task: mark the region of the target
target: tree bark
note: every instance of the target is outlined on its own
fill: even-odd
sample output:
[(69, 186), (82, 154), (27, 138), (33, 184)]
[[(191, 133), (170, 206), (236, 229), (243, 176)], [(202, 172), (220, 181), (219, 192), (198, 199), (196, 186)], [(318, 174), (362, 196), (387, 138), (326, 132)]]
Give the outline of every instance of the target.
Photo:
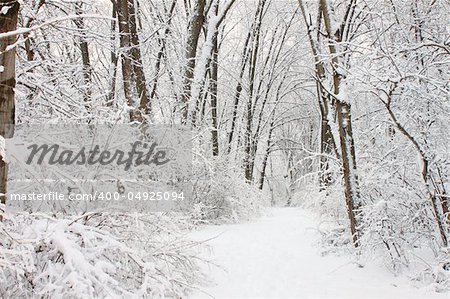
[[(14, 136), (15, 113), (15, 87), (16, 83), (15, 64), (15, 47), (6, 51), (7, 47), (15, 43), (17, 36), (12, 36), (0, 39), (0, 125), (0, 135), (4, 138), (10, 138)], [(4, 0), (0, 0), (0, 10), (5, 13), (0, 14), (0, 33), (10, 32), (17, 29), (18, 15), (20, 5), (18, 1)], [(6, 202), (7, 184), (7, 176), (8, 168), (4, 157), (0, 157), (0, 222), (2, 219), (2, 210), (3, 206)]]
[[(82, 89), (83, 91), (83, 97), (85, 102), (89, 104), (91, 96), (92, 74), (88, 44), (85, 37), (86, 36), (84, 22), (83, 18), (79, 18), (74, 21), (75, 24), (80, 31), (80, 35), (79, 44), (82, 59), (83, 73), (84, 85)], [(82, 12), (82, 2), (75, 3), (76, 9), (76, 14), (81, 16)], [(88, 109), (90, 105), (86, 104)]]
[[(122, 53), (121, 54), (122, 72), (124, 91), (125, 98), (129, 107), (134, 107), (131, 82), (133, 73), (132, 71), (131, 56), (130, 50), (131, 46), (131, 40), (129, 24), (129, 15), (128, 0), (117, 0), (117, 9), (118, 23), (120, 38), (120, 45)], [(131, 113), (130, 116), (131, 119)]]
[(236, 0), (229, 0), (224, 8), (221, 10), (219, 16), (219, 6), (220, 0), (212, 0), (209, 4), (207, 11), (208, 11), (208, 21), (206, 26), (206, 38), (202, 48), (201, 57), (203, 60), (196, 64), (194, 76), (193, 88), (191, 97), (195, 104), (194, 109), (192, 109), (192, 126), (195, 127), (197, 122), (197, 114), (200, 113), (200, 120), (203, 115), (208, 91), (206, 88), (206, 95), (204, 87), (209, 75), (209, 79), (211, 79), (211, 67), (214, 53), (214, 44), (217, 44), (219, 29), (222, 23), (235, 1)]
[(147, 87), (147, 83), (144, 71), (140, 46), (139, 38), (137, 30), (136, 15), (136, 11), (135, 7), (134, 0), (128, 0), (129, 18), (129, 23), (131, 42), (131, 53), (133, 68), (136, 80), (136, 89), (138, 93), (139, 101), (139, 106), (138, 111), (136, 116), (140, 122), (144, 119), (142, 114), (150, 115), (151, 111), (151, 106), (150, 99)]
[(266, 176), (266, 171), (268, 160), (272, 147), (272, 136), (274, 128), (274, 115), (272, 115), (272, 119), (270, 123), (270, 125), (265, 154), (263, 159), (261, 173), (260, 172), (259, 189), (263, 190), (265, 178)]
[(229, 154), (231, 151), (233, 138), (235, 130), (237, 118), (239, 102), (240, 102), (240, 98), (242, 91), (242, 83), (248, 61), (250, 49), (249, 44), (252, 34), (253, 30), (250, 30), (247, 36), (244, 46), (243, 54), (242, 55), (241, 68), (239, 77), (235, 92), (234, 99), (233, 112), (232, 116), (230, 132), (228, 134), (228, 149), (227, 153)]
[(211, 66), (211, 79), (210, 86), (211, 104), (212, 124), (212, 128), (211, 132), (212, 136), (212, 150), (213, 156), (218, 156), (219, 154), (218, 126), (217, 113), (217, 107), (218, 85), (218, 40), (217, 33), (213, 39), (213, 48)]
[(112, 5), (112, 19), (110, 24), (111, 36), (111, 41), (110, 64), (111, 62), (110, 69), (110, 74), (111, 78), (110, 87), (106, 102), (107, 106), (111, 106), (115, 103), (116, 95), (116, 87), (117, 73), (118, 57), (116, 53), (116, 27), (117, 9), (117, 5), (113, 0)]
[(181, 97), (182, 105), (182, 122), (186, 124), (188, 120), (189, 102), (191, 95), (192, 84), (194, 76), (194, 70), (196, 62), (197, 47), (199, 38), (204, 21), (204, 11), (206, 3), (206, 0), (195, 0), (194, 11), (191, 18), (188, 28), (188, 36), (186, 44), (186, 64), (184, 68), (183, 75), (183, 91)]
[[(340, 64), (339, 57), (336, 46), (343, 41), (341, 35), (345, 30), (345, 26), (339, 30), (333, 31), (331, 23), (331, 11), (326, 0), (320, 0), (320, 6), (326, 31), (329, 39), (328, 45), (331, 64), (332, 72), (332, 80), (333, 90), (328, 92), (332, 99), (331, 103), (335, 111), (337, 119), (338, 133), (338, 137), (340, 145), (340, 154), (345, 198), (353, 243), (355, 247), (359, 247), (360, 231), (358, 230), (360, 216), (359, 218), (361, 203), (358, 188), (358, 178), (356, 172), (356, 159), (351, 117), (351, 105), (343, 99), (338, 98), (340, 91), (342, 79), (342, 75), (339, 71)], [(343, 24), (351, 24), (347, 16), (353, 14), (350, 12), (356, 8), (352, 0), (348, 5), (347, 12)]]
[(247, 101), (246, 110), (246, 124), (244, 138), (245, 143), (244, 150), (244, 159), (245, 177), (247, 182), (252, 182), (253, 178), (253, 167), (252, 161), (253, 157), (252, 153), (253, 137), (253, 102), (255, 82), (256, 70), (257, 66), (260, 43), (260, 35), (262, 24), (266, 0), (260, 0), (258, 4), (259, 12), (255, 26), (255, 30), (253, 36), (254, 38), (250, 53), (249, 80), (249, 96)]
[[(329, 117), (330, 107), (330, 100), (326, 90), (323, 88), (322, 83), (326, 81), (325, 67), (323, 61), (320, 57), (318, 44), (320, 40), (320, 34), (322, 18), (322, 12), (320, 4), (318, 10), (316, 26), (312, 25), (312, 19), (311, 15), (308, 15), (302, 1), (299, 0), (299, 4), (302, 15), (307, 28), (307, 33), (315, 64), (316, 88), (320, 114), (320, 154), (321, 152), (319, 167), (319, 181), (321, 190), (324, 190), (331, 185), (333, 178), (329, 170), (329, 160), (328, 155), (336, 154), (336, 158), (340, 159), (340, 156), (337, 150), (336, 144), (331, 129)], [(312, 32), (316, 32), (316, 37), (315, 39)]]

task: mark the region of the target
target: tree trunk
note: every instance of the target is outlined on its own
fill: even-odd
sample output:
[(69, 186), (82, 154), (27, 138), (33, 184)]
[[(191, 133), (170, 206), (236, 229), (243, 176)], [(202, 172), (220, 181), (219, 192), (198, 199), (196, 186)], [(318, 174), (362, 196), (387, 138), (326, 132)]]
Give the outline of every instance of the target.
[[(214, 53), (214, 44), (217, 44), (217, 37), (220, 24), (216, 19), (218, 15), (219, 4), (219, 0), (211, 0), (208, 16), (208, 22), (206, 25), (206, 36), (200, 56), (202, 59), (196, 64), (193, 77), (191, 97), (195, 104), (192, 110), (191, 121), (193, 127), (196, 127), (197, 115), (205, 106), (204, 86), (209, 74), (211, 77), (211, 63)], [(210, 22), (216, 22), (213, 24)]]
[[(91, 94), (92, 76), (92, 72), (89, 54), (88, 44), (85, 37), (86, 33), (85, 30), (84, 22), (83, 18), (79, 18), (74, 21), (75, 24), (80, 31), (80, 35), (79, 44), (82, 59), (83, 73), (84, 85), (82, 89), (83, 91), (83, 98), (86, 103), (90, 102)], [(81, 16), (82, 12), (82, 4), (83, 3), (79, 2), (75, 4), (76, 8), (76, 14)], [(85, 104), (87, 108), (91, 105)]]
[(259, 14), (255, 26), (255, 30), (253, 36), (254, 38), (250, 57), (249, 76), (249, 96), (246, 107), (246, 124), (244, 137), (245, 137), (244, 157), (244, 161), (245, 177), (248, 183), (252, 182), (253, 178), (253, 166), (252, 162), (253, 156), (252, 152), (253, 140), (253, 130), (252, 126), (253, 122), (253, 102), (255, 82), (256, 70), (257, 66), (260, 43), (260, 35), (266, 0), (260, 0), (258, 4), (259, 10)]
[(252, 34), (252, 30), (250, 30), (247, 36), (244, 46), (242, 57), (240, 74), (236, 88), (234, 99), (233, 112), (232, 116), (230, 132), (228, 134), (228, 149), (227, 153), (229, 154), (231, 151), (233, 138), (236, 125), (238, 110), (239, 103), (242, 90), (242, 83), (248, 61), (250, 49), (249, 48), (249, 44)]
[(319, 182), (321, 190), (325, 189), (333, 183), (333, 177), (330, 171), (330, 164), (328, 156), (335, 154), (336, 158), (340, 160), (340, 155), (337, 149), (334, 137), (331, 129), (329, 117), (329, 99), (324, 95), (324, 91), (317, 82), (318, 98), (320, 110), (320, 154), (321, 152), (320, 161), (320, 169)]
[(172, 16), (176, 6), (176, 0), (173, 0), (167, 18), (167, 26), (164, 32), (164, 33), (163, 37), (159, 37), (158, 39), (158, 43), (160, 46), (160, 48), (158, 52), (155, 67), (155, 73), (154, 77), (150, 94), (150, 100), (152, 100), (156, 97), (157, 93), (158, 80), (159, 80), (160, 73), (162, 60), (166, 52), (166, 39), (170, 32), (170, 26), (172, 18)]
[[(30, 37), (30, 33), (24, 33), (23, 35), (25, 42), (24, 40), (25, 49), (27, 56), (27, 60), (29, 61), (33, 61), (35, 56), (35, 52), (32, 46), (33, 39)], [(38, 0), (34, 7), (33, 16), (30, 16), (27, 20), (25, 24), (25, 28), (31, 28), (32, 24), (35, 19), (34, 15), (36, 15), (39, 11), (41, 7), (45, 4), (45, 0)]]
[(266, 151), (263, 160), (261, 174), (260, 172), (259, 189), (263, 190), (266, 173), (267, 164), (268, 160), (272, 147), (272, 136), (274, 128), (274, 117), (272, 114), (272, 119), (270, 125), (269, 133), (268, 135)]
[(186, 44), (186, 64), (184, 68), (183, 75), (183, 91), (181, 97), (183, 107), (182, 108), (182, 122), (187, 124), (188, 117), (189, 105), (189, 101), (191, 97), (191, 92), (192, 84), (194, 76), (194, 70), (196, 62), (197, 47), (199, 38), (204, 21), (204, 11), (206, 3), (206, 0), (195, 0), (194, 9), (188, 28), (188, 36)]
[(129, 18), (129, 24), (131, 40), (131, 52), (133, 68), (136, 80), (136, 89), (138, 93), (139, 101), (139, 110), (136, 116), (140, 122), (143, 118), (142, 113), (148, 116), (151, 112), (151, 105), (148, 91), (147, 87), (147, 83), (144, 71), (140, 47), (139, 37), (137, 32), (136, 17), (136, 12), (134, 2), (134, 0), (128, 0)]
[[(261, 79), (256, 93), (257, 94), (256, 99), (263, 97), (256, 123), (256, 128), (252, 140), (251, 150), (250, 173), (254, 172), (256, 156), (259, 144), (260, 136), (265, 124), (263, 126), (263, 121), (265, 109), (269, 101), (271, 89), (273, 89), (275, 80), (277, 76), (276, 69), (280, 60), (281, 53), (287, 39), (288, 33), (294, 19), (295, 15), (294, 13), (284, 29), (284, 32), (280, 40), (275, 39), (277, 31), (274, 32), (270, 43), (269, 48), (264, 64), (261, 76), (265, 77), (265, 69), (269, 64), (268, 77), (264, 91), (264, 96), (260, 96), (264, 80)], [(289, 72), (288, 72), (286, 68), (280, 84), (278, 86), (276, 90), (276, 104), (279, 101), (281, 89)], [(254, 115), (257, 103), (257, 101), (255, 101), (252, 114)]]
[(129, 19), (128, 0), (117, 0), (117, 9), (118, 23), (120, 38), (120, 45), (122, 53), (121, 52), (122, 72), (123, 82), (125, 99), (126, 99), (128, 106), (132, 107), (134, 103), (133, 104), (133, 99), (131, 82), (133, 73), (132, 68), (130, 51), (131, 45), (131, 41), (129, 25)]
[(385, 107), (391, 119), (394, 123), (399, 131), (409, 140), (416, 150), (420, 158), (422, 166), (421, 174), (421, 178), (424, 185), (425, 191), (430, 202), (432, 207), (432, 211), (436, 221), (443, 246), (448, 247), (448, 242), (447, 233), (445, 227), (445, 212), (448, 211), (447, 205), (446, 207), (447, 202), (443, 203), (441, 200), (441, 205), (443, 216), (439, 210), (439, 206), (437, 202), (437, 196), (433, 195), (430, 190), (429, 177), (429, 162), (427, 157), (424, 151), (416, 140), (404, 127), (398, 120), (391, 108), (392, 97), (394, 92), (397, 87), (396, 83), (390, 91), (389, 91), (387, 100), (385, 103)]
[[(329, 170), (329, 155), (336, 154), (336, 158), (339, 159), (339, 155), (331, 129), (329, 117), (329, 107), (330, 103), (329, 96), (321, 83), (326, 81), (325, 67), (323, 61), (320, 57), (318, 44), (320, 39), (320, 35), (322, 16), (321, 5), (319, 8), (316, 27), (312, 25), (312, 15), (308, 15), (301, 0), (299, 0), (299, 5), (307, 30), (308, 37), (315, 64), (316, 86), (317, 95), (320, 112), (320, 154), (321, 152), (319, 167), (319, 182), (321, 190), (324, 190), (331, 185), (333, 178)], [(316, 32), (316, 39), (314, 39), (313, 32)]]
[(110, 26), (111, 34), (111, 41), (110, 64), (111, 62), (110, 69), (110, 77), (111, 75), (110, 89), (107, 98), (107, 103), (106, 101), (107, 106), (112, 106), (115, 102), (116, 91), (117, 69), (118, 61), (118, 57), (116, 53), (116, 26), (117, 10), (117, 6), (115, 2), (113, 2), (112, 13), (112, 18)]
[(211, 66), (211, 81), (210, 86), (211, 104), (212, 124), (212, 128), (211, 132), (212, 136), (212, 150), (213, 156), (219, 156), (218, 127), (217, 112), (218, 80), (218, 40), (216, 34), (214, 39), (213, 37), (213, 50)]
[[(358, 189), (358, 178), (356, 172), (356, 159), (351, 118), (351, 108), (350, 104), (336, 97), (340, 92), (342, 76), (338, 70), (340, 66), (339, 61), (339, 56), (336, 47), (342, 40), (341, 33), (345, 31), (344, 29), (333, 31), (331, 23), (331, 11), (326, 0), (320, 0), (320, 6), (326, 31), (329, 39), (328, 46), (331, 59), (333, 90), (333, 94), (329, 94), (333, 99), (332, 104), (335, 110), (337, 118), (338, 136), (340, 142), (342, 171), (344, 187), (344, 192), (352, 237), (355, 248), (359, 246), (360, 231), (358, 230), (359, 222), (360, 205), (361, 206)], [(354, 9), (354, 4), (351, 2), (347, 9)]]
[(351, 120), (351, 109), (349, 104), (344, 103), (337, 101), (336, 104), (337, 118), (341, 152), (341, 158), (344, 186), (344, 193), (346, 201), (348, 215), (350, 222), (350, 226), (353, 242), (355, 247), (359, 246), (359, 241), (358, 220), (359, 222), (358, 216), (360, 207), (359, 198), (359, 194), (357, 184), (356, 165), (353, 135)]
[[(0, 39), (0, 126), (0, 135), (4, 138), (10, 138), (14, 136), (15, 113), (15, 87), (16, 83), (15, 66), (15, 47), (5, 52), (5, 49), (10, 45), (14, 44), (16, 40), (16, 36), (12, 36)], [(4, 33), (16, 30), (17, 28), (19, 5), (18, 1), (4, 0), (0, 0), (0, 11), (5, 12), (0, 15), (0, 33)], [(3, 157), (0, 157), (0, 222), (2, 219), (3, 206), (6, 202), (7, 184), (7, 175), (8, 169)]]

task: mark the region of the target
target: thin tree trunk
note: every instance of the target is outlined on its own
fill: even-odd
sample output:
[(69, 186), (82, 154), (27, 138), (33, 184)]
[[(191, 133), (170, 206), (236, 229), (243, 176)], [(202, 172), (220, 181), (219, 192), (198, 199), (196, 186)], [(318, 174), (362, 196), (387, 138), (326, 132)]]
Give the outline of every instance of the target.
[(210, 86), (211, 104), (212, 124), (212, 128), (211, 132), (212, 136), (212, 150), (213, 156), (218, 156), (219, 154), (218, 128), (217, 111), (218, 82), (218, 39), (216, 34), (214, 39), (213, 37), (213, 50), (211, 66), (211, 81)]
[(165, 54), (166, 50), (166, 45), (165, 38), (169, 35), (170, 31), (170, 26), (172, 18), (173, 13), (176, 6), (176, 0), (173, 0), (167, 18), (167, 26), (164, 32), (164, 36), (159, 38), (158, 39), (158, 43), (160, 46), (160, 48), (158, 52), (155, 67), (155, 74), (150, 94), (150, 100), (152, 101), (155, 97), (157, 94), (157, 89), (162, 60)]
[[(30, 37), (30, 33), (23, 33), (25, 49), (27, 56), (27, 60), (29, 61), (33, 61), (35, 56), (35, 54), (34, 50), (32, 46), (33, 39)], [(34, 15), (38, 13), (39, 9), (45, 4), (45, 0), (38, 0), (34, 9), (33, 15), (28, 18), (25, 24), (25, 28), (29, 28), (32, 26), (33, 22), (35, 19)]]
[[(207, 96), (204, 94), (205, 89), (204, 87), (209, 75), (211, 74), (211, 62), (213, 58), (214, 46), (217, 42), (219, 32), (219, 28), (235, 1), (236, 0), (229, 0), (219, 14), (219, 0), (212, 0), (207, 8), (208, 14), (208, 22), (205, 29), (206, 31), (206, 38), (202, 48), (201, 56), (202, 60), (196, 66), (194, 74), (194, 78), (192, 94), (192, 100), (195, 101), (195, 107), (192, 111), (192, 126), (195, 127), (197, 120), (197, 115), (205, 106)], [(207, 88), (205, 93), (208, 93)]]
[(129, 25), (129, 16), (128, 5), (127, 0), (117, 0), (117, 9), (118, 23), (120, 38), (120, 45), (122, 53), (121, 52), (122, 73), (125, 99), (126, 99), (128, 106), (132, 107), (134, 105), (133, 101), (132, 88), (130, 80), (132, 80), (132, 74), (133, 76), (132, 68), (130, 51), (131, 45), (131, 41)]
[(249, 47), (249, 43), (252, 35), (253, 29), (248, 32), (244, 47), (241, 64), (241, 68), (239, 77), (235, 92), (233, 110), (231, 125), (230, 131), (228, 135), (228, 149), (227, 153), (229, 154), (231, 151), (233, 138), (235, 130), (237, 118), (239, 102), (242, 91), (242, 83), (248, 61), (250, 49)]
[(107, 103), (106, 101), (107, 106), (112, 106), (115, 102), (116, 91), (117, 69), (118, 61), (118, 57), (116, 53), (116, 28), (117, 8), (117, 4), (113, 1), (112, 14), (112, 18), (110, 26), (111, 34), (111, 43), (110, 62), (111, 60), (110, 73), (111, 77), (110, 90), (107, 97)]
[[(422, 166), (421, 174), (421, 178), (424, 185), (425, 191), (430, 202), (432, 206), (433, 215), (434, 215), (438, 228), (441, 239), (444, 246), (447, 247), (448, 243), (448, 239), (444, 223), (445, 213), (442, 217), (438, 206), (436, 195), (435, 197), (430, 190), (429, 181), (429, 161), (424, 151), (416, 140), (404, 127), (398, 120), (391, 108), (392, 97), (394, 92), (397, 87), (396, 83), (390, 91), (387, 96), (387, 100), (384, 104), (391, 119), (394, 123), (399, 131), (409, 140), (416, 150), (420, 158)], [(443, 209), (444, 214), (447, 207), (442, 206), (442, 202), (441, 201), (441, 206)]]
[[(25, 50), (28, 62), (34, 61), (36, 53), (34, 47), (33, 49), (34, 39), (31, 37), (29, 32), (23, 34)], [(24, 28), (31, 28), (35, 20), (35, 16), (39, 11), (41, 7), (45, 4), (45, 0), (38, 0), (34, 7), (33, 8), (33, 13), (32, 15), (28, 17), (27, 22), (26, 20)], [(36, 93), (37, 87), (29, 87), (30, 90), (27, 95), (27, 100), (30, 104), (32, 102), (34, 97)], [(34, 68), (31, 68), (26, 71), (33, 73), (31, 72), (34, 72)]]
[(246, 113), (245, 141), (244, 152), (244, 160), (245, 176), (246, 180), (250, 183), (253, 179), (252, 154), (252, 146), (253, 142), (252, 138), (253, 132), (252, 126), (253, 116), (253, 101), (255, 81), (258, 58), (260, 43), (260, 34), (261, 30), (264, 11), (266, 0), (260, 0), (259, 4), (260, 8), (258, 17), (255, 28), (254, 37), (250, 59), (251, 62), (249, 68), (249, 97), (247, 102)]
[(266, 176), (266, 171), (268, 159), (272, 148), (272, 136), (274, 128), (274, 115), (272, 115), (272, 119), (270, 123), (270, 127), (267, 141), (266, 150), (263, 160), (261, 174), (260, 172), (259, 189), (263, 190), (265, 178)]
[[(84, 22), (83, 18), (79, 18), (74, 21), (75, 24), (80, 31), (80, 36), (79, 45), (81, 53), (83, 70), (84, 87), (82, 88), (84, 101), (87, 103), (90, 102), (91, 94), (92, 76), (92, 72), (90, 60), (88, 44), (85, 37), (86, 36)], [(82, 12), (82, 4), (83, 3), (79, 2), (75, 4), (76, 8), (76, 14), (81, 16)], [(88, 108), (89, 105), (86, 104)]]
[[(295, 15), (294, 13), (284, 29), (284, 32), (282, 36), (280, 41), (275, 41), (275, 36), (277, 35), (277, 31), (275, 31), (271, 40), (269, 48), (264, 65), (264, 70), (268, 64), (269, 60), (271, 61), (272, 65), (269, 71), (268, 81), (265, 88), (264, 95), (257, 121), (256, 129), (252, 139), (250, 168), (252, 174), (254, 171), (256, 155), (258, 148), (260, 136), (261, 132), (263, 128), (262, 122), (266, 105), (269, 99), (270, 92), (272, 89), (275, 80), (277, 76), (275, 73), (275, 69), (280, 59), (281, 54), (290, 28), (294, 19)], [(285, 79), (289, 72), (285, 69), (284, 75), (281, 82), (278, 86), (276, 93), (276, 97), (277, 101), (278, 101), (281, 88)], [(258, 99), (264, 80), (260, 80), (260, 82), (257, 93), (257, 99)], [(252, 114), (254, 114), (256, 108), (256, 104), (255, 102)]]

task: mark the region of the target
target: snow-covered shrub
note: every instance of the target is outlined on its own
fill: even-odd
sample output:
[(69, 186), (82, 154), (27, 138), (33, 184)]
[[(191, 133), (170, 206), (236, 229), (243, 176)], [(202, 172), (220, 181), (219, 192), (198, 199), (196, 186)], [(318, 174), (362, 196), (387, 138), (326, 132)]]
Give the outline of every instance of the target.
[(185, 295), (189, 288), (199, 282), (200, 276), (197, 266), (196, 251), (197, 243), (180, 239), (173, 226), (165, 226), (169, 223), (156, 215), (110, 214), (90, 213), (78, 217), (56, 218), (50, 216), (25, 214), (7, 215), (5, 221), (0, 224), (0, 298), (28, 298), (32, 297), (53, 298), (140, 298), (145, 297), (154, 298), (179, 297)]
[(321, 236), (320, 241), (321, 252), (324, 256), (329, 253), (339, 254), (344, 252), (348, 253), (352, 250), (353, 246), (351, 242), (348, 221), (348, 217), (345, 208), (345, 201), (342, 186), (335, 182), (325, 190), (321, 190), (320, 186), (316, 184), (302, 185), (302, 189), (292, 195), (292, 205), (302, 207), (315, 212), (318, 218), (317, 227), (315, 227)]
[(237, 174), (234, 170), (230, 169), (229, 164), (226, 160), (218, 160), (212, 162), (208, 161), (198, 161), (194, 163), (195, 174), (193, 180), (193, 199), (194, 207), (191, 215), (192, 219), (195, 223), (200, 223), (211, 222), (215, 223), (228, 222), (235, 222), (247, 220), (260, 214), (263, 207), (268, 205), (270, 201), (268, 197), (260, 190), (255, 186), (247, 184), (241, 175)]

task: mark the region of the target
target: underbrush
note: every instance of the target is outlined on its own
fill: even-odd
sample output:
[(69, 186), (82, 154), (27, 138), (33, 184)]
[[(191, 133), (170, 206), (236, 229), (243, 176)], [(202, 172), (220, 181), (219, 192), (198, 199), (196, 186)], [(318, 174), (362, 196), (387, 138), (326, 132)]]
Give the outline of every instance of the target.
[(33, 297), (48, 298), (139, 298), (146, 296), (153, 298), (181, 297), (188, 293), (202, 278), (197, 253), (201, 244), (196, 242), (183, 240), (181, 233), (170, 220), (162, 215), (152, 215), (90, 213), (77, 217), (54, 218), (47, 215), (31, 214), (5, 214), (6, 218), (0, 225), (0, 293), (5, 298), (29, 298)]
[(191, 213), (191, 220), (196, 224), (210, 223), (214, 224), (229, 223), (235, 223), (248, 220), (262, 215), (265, 207), (269, 205), (270, 201), (269, 197), (255, 186), (246, 183), (242, 175), (230, 168), (226, 159), (222, 160), (218, 159), (212, 162), (210, 161), (197, 161), (194, 168), (196, 170), (193, 181), (193, 209)]

